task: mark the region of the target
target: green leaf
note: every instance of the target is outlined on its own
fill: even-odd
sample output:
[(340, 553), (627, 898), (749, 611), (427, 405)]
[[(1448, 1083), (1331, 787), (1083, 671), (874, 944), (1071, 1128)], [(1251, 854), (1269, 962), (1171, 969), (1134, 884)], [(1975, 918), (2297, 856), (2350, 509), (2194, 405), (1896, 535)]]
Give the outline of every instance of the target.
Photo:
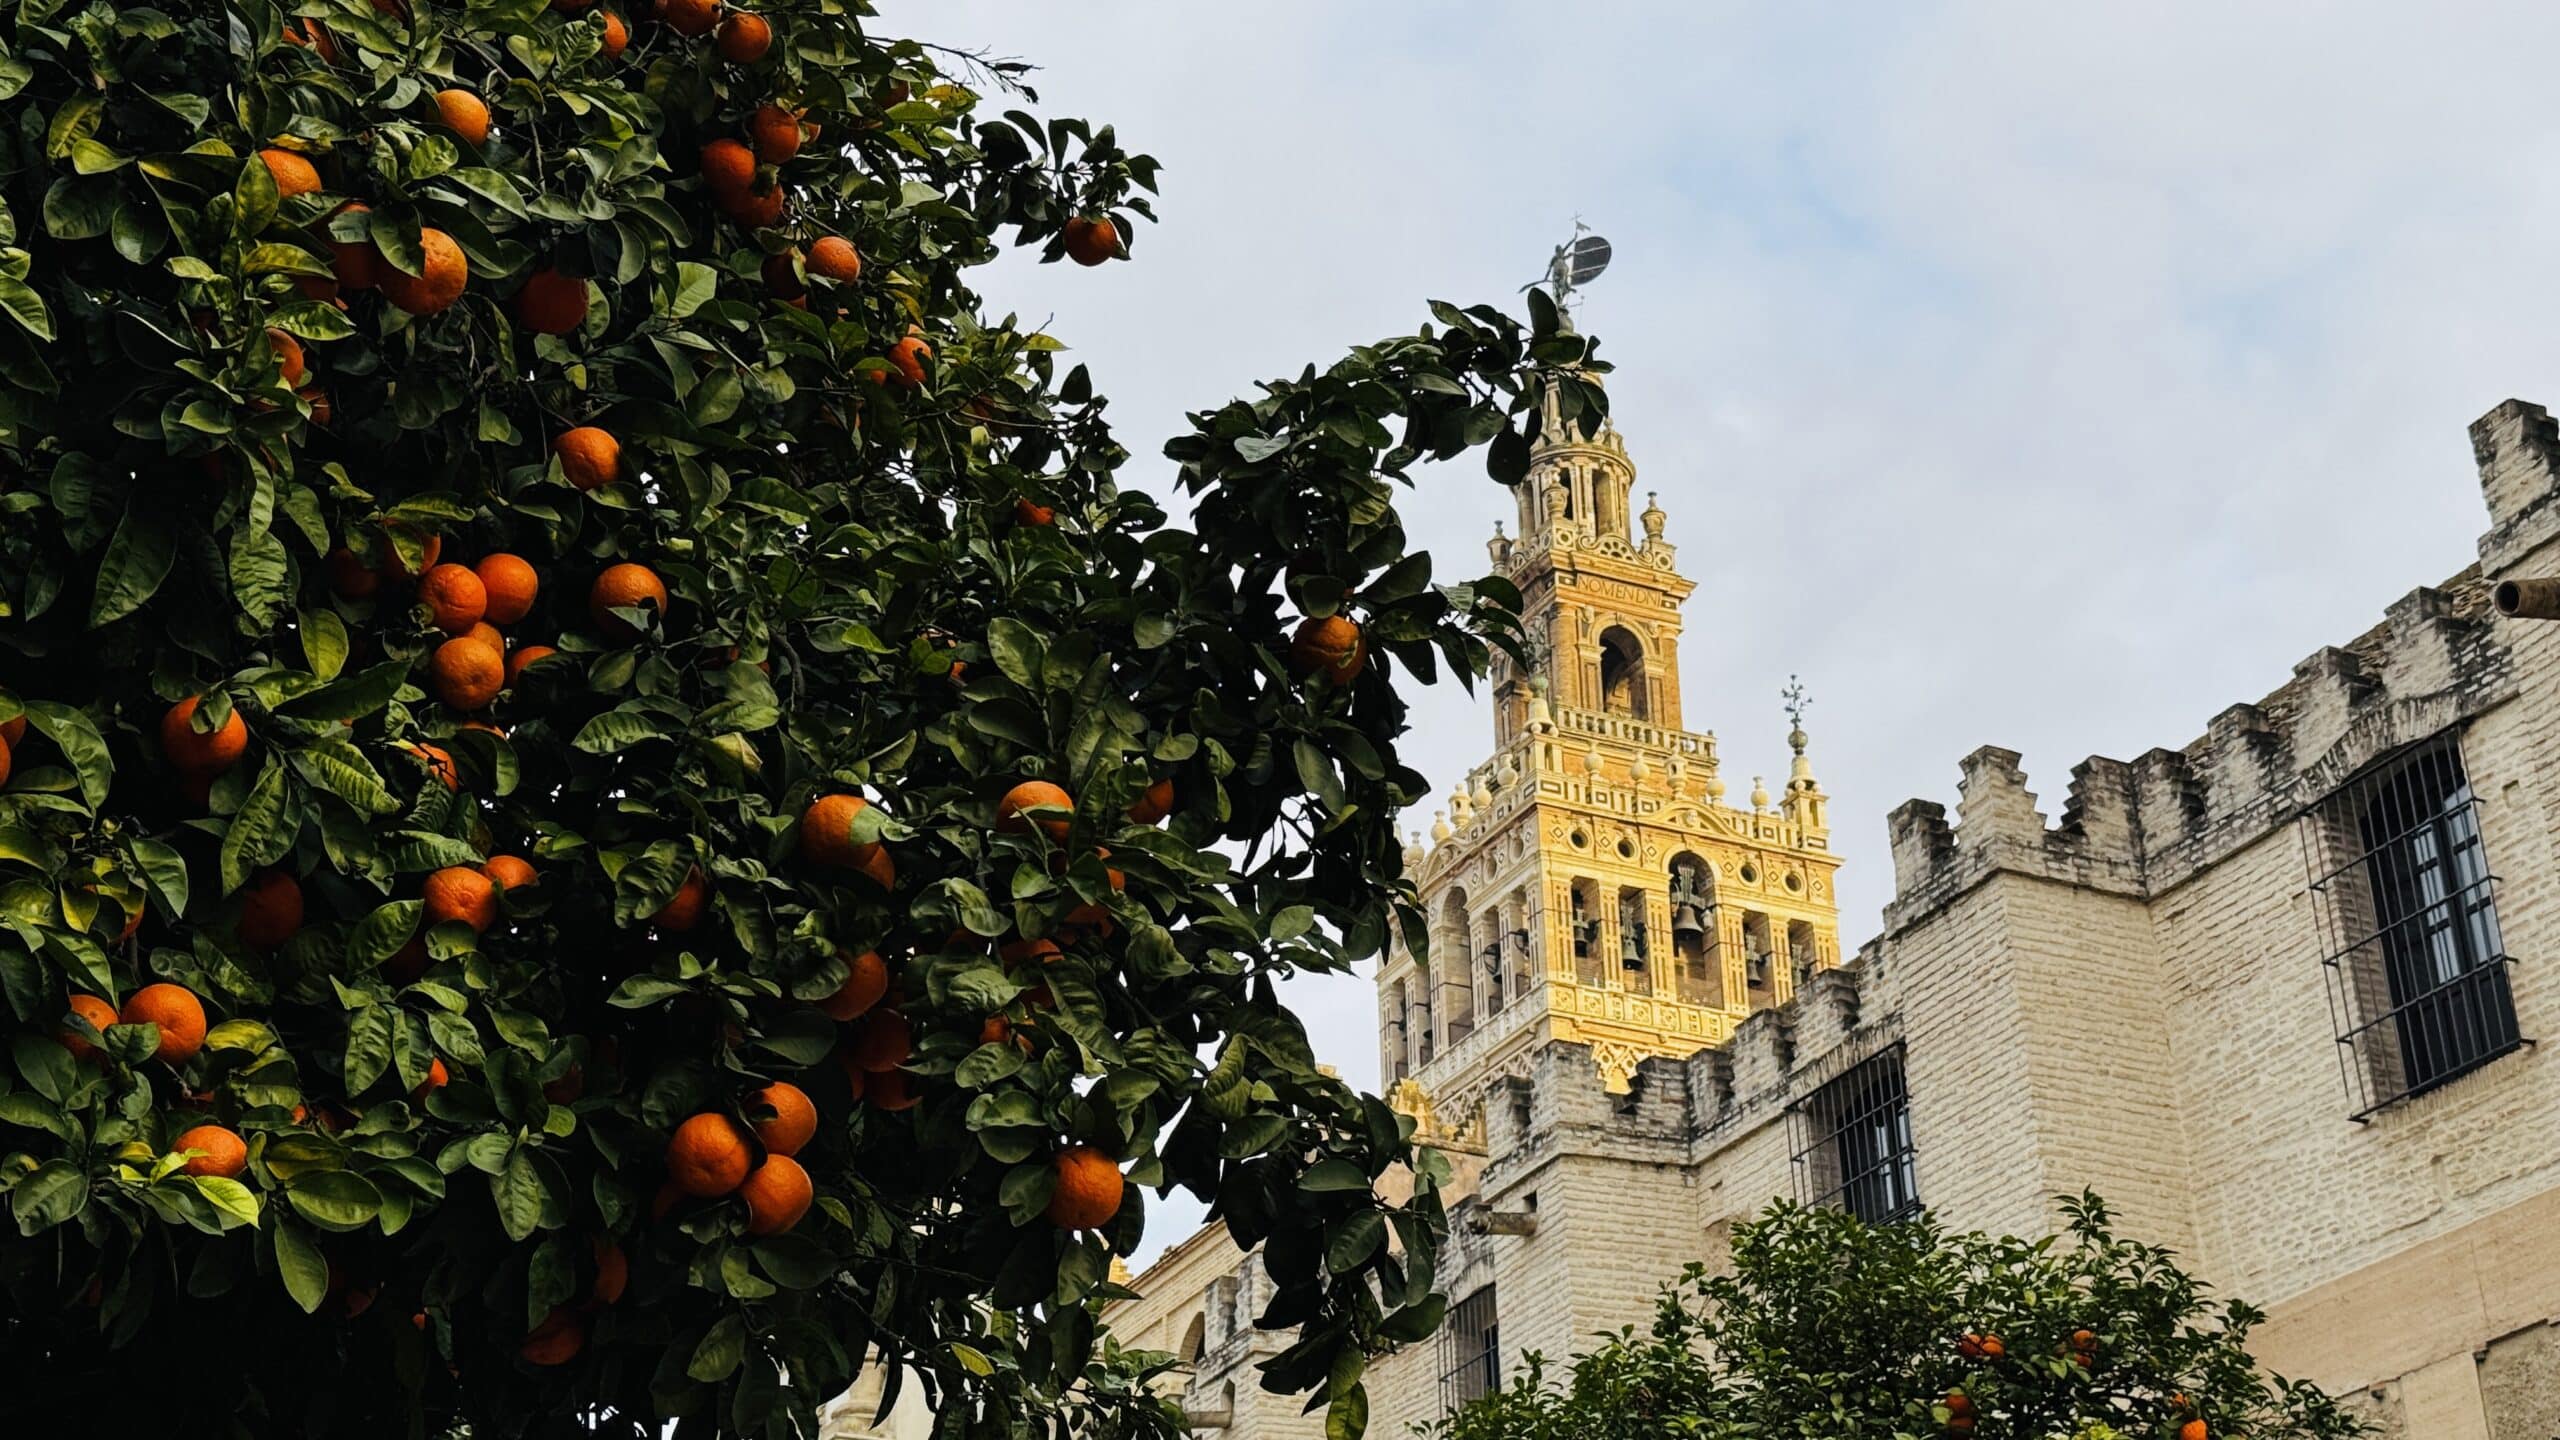
[(382, 1195), (372, 1182), (360, 1175), (347, 1170), (316, 1170), (297, 1177), (288, 1187), (287, 1196), (297, 1214), (326, 1231), (349, 1232), (371, 1225), (382, 1208)]
[(186, 910), (189, 894), (189, 878), (184, 858), (174, 846), (149, 838), (137, 838), (130, 842), (130, 852), (146, 881), (170, 913), (181, 914)]
[(522, 1242), (540, 1228), (545, 1208), (545, 1190), (531, 1153), (526, 1147), (518, 1146), (510, 1156), (504, 1168), (491, 1181), (492, 1195), (503, 1228), (511, 1239)]
[(55, 339), (50, 313), (44, 301), (33, 288), (19, 280), (0, 276), (0, 308), (4, 308), (19, 325), (40, 339), (48, 341)]
[(390, 1069), (393, 1059), (394, 1036), (397, 1028), (397, 1010), (387, 1005), (370, 1005), (358, 1011), (349, 1026), (343, 1060), (343, 1073), (347, 1094), (359, 1097), (370, 1090)]
[(296, 1225), (278, 1225), (274, 1231), (274, 1247), (277, 1266), (289, 1295), (306, 1313), (316, 1313), (326, 1297), (329, 1284), (327, 1260), (309, 1234)]
[(686, 1367), (687, 1376), (700, 1382), (715, 1383), (724, 1380), (736, 1371), (744, 1357), (746, 1337), (744, 1320), (734, 1311), (722, 1316), (695, 1347)]
[(224, 1228), (240, 1225), (256, 1226), (260, 1220), (261, 1206), (257, 1195), (238, 1180), (219, 1176), (192, 1177), (195, 1186), (213, 1208), (230, 1222)]
[(74, 1219), (85, 1208), (88, 1198), (88, 1182), (79, 1169), (64, 1160), (53, 1158), (19, 1179), (9, 1192), (11, 1209), (23, 1236), (31, 1236)]
[(336, 680), (277, 705), (276, 713), (305, 721), (327, 722), (360, 719), (386, 707), (407, 679), (408, 665), (400, 661), (390, 661)]
[(105, 803), (113, 776), (112, 757), (102, 736), (85, 712), (57, 702), (29, 700), (22, 703), (34, 729), (51, 740), (75, 768), (84, 802), (93, 808)]
[(1326, 1261), (1328, 1270), (1336, 1274), (1348, 1273), (1366, 1263), (1381, 1248), (1386, 1230), (1385, 1217), (1377, 1210), (1355, 1211), (1331, 1227), (1327, 1238)]
[(664, 733), (656, 721), (645, 715), (621, 710), (601, 712), (583, 726), (572, 743), (575, 749), (591, 754), (615, 754), (649, 741), (664, 738)]
[(1017, 685), (1037, 690), (1039, 673), (1045, 664), (1046, 648), (1037, 633), (1020, 621), (1009, 616), (996, 619), (989, 624), (988, 641), (990, 653), (1000, 671)]
[(287, 821), (286, 767), (272, 758), (264, 764), (248, 796), (225, 830), (220, 852), (221, 889), (227, 894), (239, 889), (253, 870), (276, 861), (292, 846), (295, 827)]
[(166, 512), (157, 506), (137, 506), (127, 510), (101, 560), (89, 620), (91, 627), (103, 626), (133, 613), (152, 598), (167, 576), (176, 556), (177, 539)]
[(1300, 1190), (1316, 1193), (1368, 1191), (1372, 1188), (1370, 1178), (1359, 1166), (1340, 1158), (1327, 1158), (1310, 1167), (1299, 1183)]

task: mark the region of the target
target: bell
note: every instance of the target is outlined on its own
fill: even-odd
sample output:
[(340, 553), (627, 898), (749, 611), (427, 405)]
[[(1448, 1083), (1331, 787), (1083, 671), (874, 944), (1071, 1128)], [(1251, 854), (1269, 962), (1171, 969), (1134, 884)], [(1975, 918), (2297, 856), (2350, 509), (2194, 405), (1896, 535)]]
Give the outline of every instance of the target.
[(1684, 900), (1673, 908), (1671, 923), (1676, 941), (1702, 938), (1706, 929), (1702, 910), (1695, 904)]

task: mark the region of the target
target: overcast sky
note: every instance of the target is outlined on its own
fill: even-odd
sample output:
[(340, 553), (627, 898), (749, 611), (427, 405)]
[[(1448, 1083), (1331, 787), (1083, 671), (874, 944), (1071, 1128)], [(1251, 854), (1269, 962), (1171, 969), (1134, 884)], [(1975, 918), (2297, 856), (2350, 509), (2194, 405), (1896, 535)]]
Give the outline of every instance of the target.
[[(1090, 365), (1137, 460), (1123, 478), (1164, 494), (1159, 446), (1183, 414), (1426, 319), (1424, 299), (1513, 302), (1578, 214), (1616, 244), (1616, 265), (1590, 292), (1580, 326), (1603, 340), (1618, 423), (1697, 589), (1682, 650), (1688, 725), (1717, 732), (1734, 795), (1786, 769), (1779, 687), (1801, 673), (1843, 870), (1843, 945), (1871, 937), (1892, 884), (1883, 817), (1914, 794), (1953, 803), (1957, 758), (1984, 742), (2018, 748), (2050, 819), (2080, 758), (2187, 744), (2217, 710), (2279, 685), (2298, 659), (2374, 624), (2389, 600), (2468, 564), (2483, 519), (2464, 427), (2506, 396), (2560, 403), (2560, 112), (2550, 80), (2560, 6), (2517, 4), (2020, 4), (1024, 3), (890, 0), (882, 27), (1034, 60), (1044, 109), (1106, 120), (1164, 164), (1161, 216), (1126, 265), (997, 266), (984, 280), (992, 304), (1045, 322)], [(1406, 515), (1445, 579), (1474, 575), (1509, 500), (1473, 467), (1429, 479)], [(1377, 1078), (1367, 977), (1297, 989), (1326, 1056), (1364, 1087)], [(1421, 697), (1418, 753), (1440, 794), (1491, 746), (1490, 716), (1453, 687)]]

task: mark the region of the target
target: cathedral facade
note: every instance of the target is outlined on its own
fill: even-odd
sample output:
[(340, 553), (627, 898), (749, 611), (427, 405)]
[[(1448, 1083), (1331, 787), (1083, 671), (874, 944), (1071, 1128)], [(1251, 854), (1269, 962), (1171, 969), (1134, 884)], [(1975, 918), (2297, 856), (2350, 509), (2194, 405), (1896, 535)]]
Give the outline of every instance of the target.
[[(1786, 777), (1733, 798), (1712, 735), (1683, 728), (1678, 672), (1682, 580), (1657, 506), (1631, 512), (1635, 473), (1616, 435), (1542, 445), (1495, 563), (1524, 593), (1532, 663), (1495, 677), (1495, 753), (1466, 776), (1409, 855), (1431, 922), (1425, 954), (1392, 953), (1377, 974), (1382, 1075), (1394, 1101), (1454, 1163), (1445, 1332), (1373, 1365), (1371, 1434), (1393, 1437), (1514, 1376), (1526, 1350), (1557, 1360), (1649, 1314), (1656, 1289), (1692, 1260), (1720, 1263), (1733, 1228), (1781, 1196), (1886, 1220), (1925, 1207), (1951, 1227), (2037, 1235), (2057, 1229), (2056, 1194), (2096, 1188), (2131, 1233), (2176, 1248), (2194, 1273), (2270, 1312), (2254, 1346), (2268, 1366), (2344, 1395), (2387, 1437), (2541, 1440), (2560, 1433), (2560, 1058), (2536, 1041), (2559, 1033), (2560, 877), (2560, 617), (2560, 554), (2560, 433), (2543, 409), (2510, 400), (2471, 427), (2487, 523), (2474, 564), (2408, 593), (2362, 634), (2307, 656), (2274, 691), (2224, 710), (2189, 744), (2074, 766), (2058, 820), (2048, 820), (2012, 752), (1988, 746), (1963, 759), (1957, 807), (1912, 800), (1888, 820), (1895, 893), (1878, 935), (1840, 963), (1828, 813), (1799, 724)], [(1214, 1223), (1165, 1252), (1108, 1321), (1128, 1342), (1179, 1354), (1181, 1397), (1197, 1435), (1252, 1440), (1321, 1436), (1321, 1415), (1259, 1389), (1255, 1366), (1289, 1339), (1255, 1330), (1261, 1272)], [(2449, 484), (2412, 503), (2457, 503)]]

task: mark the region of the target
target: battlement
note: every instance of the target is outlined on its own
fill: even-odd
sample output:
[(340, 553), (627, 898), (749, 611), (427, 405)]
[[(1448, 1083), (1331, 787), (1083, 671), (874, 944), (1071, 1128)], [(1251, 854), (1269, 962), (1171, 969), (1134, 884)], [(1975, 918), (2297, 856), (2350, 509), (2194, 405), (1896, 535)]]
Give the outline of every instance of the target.
[(1985, 745), (1962, 760), (1956, 824), (1939, 803), (1914, 799), (1892, 812), (1889, 823), (1897, 892), (1885, 911), (1885, 934), (1894, 935), (1996, 872), (2026, 873), (2113, 893), (2159, 895), (2289, 820), (2367, 763), (2496, 704), (2515, 692), (2512, 657), (2489, 595), (2501, 570), (2560, 534), (2560, 427), (2542, 407), (2510, 400), (2475, 422), (2471, 434), (2492, 529), (2481, 542), (2482, 560), (2437, 586), (2417, 588), (2387, 607), (2381, 622), (2343, 645), (2322, 646), (2294, 666), (2291, 679), (2255, 702), (2231, 705), (2213, 717), (2201, 737), (2178, 749), (2156, 749), (2131, 762), (2093, 756), (2074, 768), (2059, 825), (2048, 825), (2013, 751)]

